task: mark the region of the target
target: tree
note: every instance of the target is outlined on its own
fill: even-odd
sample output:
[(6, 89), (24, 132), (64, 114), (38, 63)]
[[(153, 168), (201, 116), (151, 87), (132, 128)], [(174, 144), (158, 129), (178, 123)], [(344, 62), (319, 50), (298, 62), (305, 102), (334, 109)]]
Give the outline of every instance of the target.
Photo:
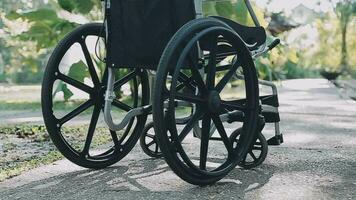
[[(348, 54), (347, 43), (348, 41), (347, 36), (349, 25), (352, 19), (356, 14), (356, 1), (354, 0), (343, 0), (337, 2), (336, 5), (334, 4), (334, 11), (339, 21), (339, 24), (341, 32), (341, 56), (340, 64), (343, 72), (350, 72), (348, 61)], [(331, 0), (330, 0), (332, 4), (333, 3), (335, 3)]]
[(22, 1), (0, 0), (0, 28), (4, 34), (0, 34), (0, 45), (1, 47), (0, 52), (4, 59), (5, 73), (0, 79), (2, 81), (12, 82), (21, 83), (39, 83), (41, 79), (44, 66), (52, 49), (64, 35), (73, 29), (78, 23), (72, 21), (59, 14), (64, 12), (66, 16), (79, 15), (85, 18), (89, 21), (100, 19), (101, 15), (99, 11), (100, 7), (100, 1), (96, 0), (30, 0)]

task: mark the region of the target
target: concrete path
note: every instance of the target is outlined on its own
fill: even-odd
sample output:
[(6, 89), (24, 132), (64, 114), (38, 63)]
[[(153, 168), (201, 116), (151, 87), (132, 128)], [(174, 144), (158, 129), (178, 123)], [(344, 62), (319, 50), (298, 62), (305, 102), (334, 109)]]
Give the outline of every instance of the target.
[[(97, 171), (91, 171), (76, 166), (65, 160), (59, 161), (50, 165), (38, 168), (6, 181), (0, 184), (0, 199), (136, 199), (250, 199), (356, 199), (356, 102), (341, 98), (334, 86), (323, 80), (292, 80), (284, 82), (280, 90), (281, 116), (282, 122), (281, 126), (285, 139), (285, 143), (278, 147), (270, 147), (268, 156), (264, 164), (253, 170), (243, 170), (236, 168), (226, 178), (212, 186), (206, 187), (199, 187), (191, 185), (181, 180), (171, 172), (163, 160), (150, 159), (137, 147), (123, 160), (108, 169)], [(264, 132), (268, 138), (273, 132), (272, 127), (268, 126)]]

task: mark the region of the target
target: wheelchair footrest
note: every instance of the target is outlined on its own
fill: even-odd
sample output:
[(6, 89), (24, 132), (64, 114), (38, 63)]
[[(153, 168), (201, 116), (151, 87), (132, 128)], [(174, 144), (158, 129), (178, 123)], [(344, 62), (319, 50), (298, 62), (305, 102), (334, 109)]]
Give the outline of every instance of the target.
[(268, 145), (272, 146), (276, 146), (280, 145), (284, 142), (283, 137), (283, 135), (281, 134), (279, 135), (277, 135), (271, 138), (267, 141)]

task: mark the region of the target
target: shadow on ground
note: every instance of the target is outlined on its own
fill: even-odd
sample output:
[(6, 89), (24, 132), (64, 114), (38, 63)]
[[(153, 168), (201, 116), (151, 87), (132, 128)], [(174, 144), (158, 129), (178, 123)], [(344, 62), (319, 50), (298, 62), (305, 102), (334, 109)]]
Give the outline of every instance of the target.
[(113, 199), (188, 199), (243, 199), (246, 193), (263, 187), (269, 180), (273, 176), (275, 167), (264, 165), (264, 169), (244, 170), (236, 168), (226, 178), (212, 186), (200, 187), (191, 185), (183, 181), (173, 174), (163, 160), (149, 159), (131, 162), (128, 166), (120, 165), (107, 168), (107, 169), (95, 171), (85, 169), (52, 177), (9, 189), (1, 193), (2, 199), (99, 199)]

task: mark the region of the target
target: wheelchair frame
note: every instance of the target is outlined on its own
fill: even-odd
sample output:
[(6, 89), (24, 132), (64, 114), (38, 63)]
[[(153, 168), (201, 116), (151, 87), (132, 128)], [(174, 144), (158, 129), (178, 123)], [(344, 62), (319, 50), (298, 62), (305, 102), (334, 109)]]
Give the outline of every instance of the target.
[[(154, 121), (154, 127), (159, 143), (167, 163), (178, 176), (190, 183), (198, 185), (207, 185), (218, 181), (243, 161), (244, 168), (251, 168), (262, 163), (267, 153), (267, 145), (278, 145), (284, 141), (279, 127), (278, 98), (276, 86), (271, 82), (258, 80), (253, 60), (273, 49), (281, 42), (277, 39), (267, 46), (265, 29), (260, 24), (248, 0), (244, 1), (256, 27), (247, 27), (222, 17), (203, 17), (203, 0), (169, 0), (181, 9), (187, 7), (191, 8), (194, 1), (195, 17), (190, 13), (184, 23), (168, 42), (165, 47), (160, 57), (156, 72), (147, 67), (141, 67), (134, 64), (125, 68), (125, 62), (121, 63), (122, 55), (111, 48), (110, 44), (120, 44), (120, 48), (133, 49), (122, 41), (108, 42), (116, 37), (121, 37), (120, 32), (111, 33), (119, 29), (110, 26), (109, 22), (119, 20), (116, 25), (122, 30), (121, 23), (121, 12), (115, 13), (120, 6), (130, 4), (128, 8), (135, 10), (138, 2), (145, 9), (146, 4), (152, 7), (148, 14), (155, 13), (160, 9), (168, 7), (167, 0), (129, 0), (101, 0), (105, 17), (104, 24), (93, 24), (83, 25), (67, 35), (57, 46), (50, 58), (46, 68), (42, 86), (42, 107), (45, 124), (53, 142), (64, 156), (78, 165), (89, 168), (100, 169), (116, 163), (129, 153), (145, 130), (145, 123), (148, 115), (152, 114)], [(57, 80), (73, 86), (89, 95), (89, 99), (71, 112), (60, 118), (55, 115), (53, 108), (54, 97), (52, 91)], [(93, 84), (89, 86), (60, 71), (61, 61), (71, 47), (78, 42), (82, 49)], [(77, 151), (62, 134), (62, 125), (93, 106), (94, 107), (83, 149)], [(109, 150), (93, 156), (89, 150), (101, 111), (114, 143)], [(85, 40), (89, 35), (104, 39), (106, 44), (105, 70), (100, 80), (99, 78)], [(220, 166), (211, 170), (207, 170), (209, 140), (220, 140), (225, 147), (226, 153)], [(223, 100), (220, 95), (232, 78), (243, 80), (243, 98)], [(134, 81), (133, 106), (118, 106), (115, 91), (130, 81)], [(190, 131), (200, 142), (199, 167), (194, 163), (196, 158), (190, 158), (181, 144)], [(246, 165), (246, 156), (256, 148), (264, 153), (258, 162)], [(267, 142), (262, 133), (265, 123), (275, 123), (275, 135)], [(112, 106), (128, 112), (118, 124), (113, 121)], [(175, 110), (180, 106), (191, 109), (190, 115), (186, 117), (176, 118)], [(236, 129), (229, 137), (225, 129), (225, 122), (230, 124), (236, 122), (243, 127)], [(130, 68), (134, 70), (119, 80), (115, 79), (115, 70)], [(259, 96), (259, 84), (272, 87), (272, 95)], [(120, 55), (116, 66), (111, 57), (113, 52)], [(216, 82), (217, 72), (227, 71), (220, 80)], [(107, 17), (111, 11), (118, 15), (110, 21)], [(136, 43), (129, 43), (134, 45), (134, 52), (147, 44), (136, 46)], [(119, 141), (116, 131), (125, 130)], [(152, 31), (157, 32), (158, 38), (168, 32)], [(216, 129), (221, 138), (212, 137)], [(147, 56), (157, 58), (156, 54), (148, 52)], [(184, 125), (179, 135), (177, 125)], [(183, 89), (188, 89), (188, 93), (178, 93)], [(151, 81), (148, 81), (147, 71), (150, 72)], [(254, 147), (258, 139), (261, 147)], [(146, 37), (137, 36), (140, 42)], [(190, 70), (188, 77), (183, 70)], [(141, 90), (143, 98), (138, 97)], [(153, 99), (150, 103), (149, 92)], [(143, 26), (141, 20), (137, 26)], [(160, 50), (161, 46), (153, 48)], [(184, 10), (179, 12), (185, 14)], [(143, 49), (141, 53), (146, 53)]]
[[(114, 87), (115, 79), (113, 66), (108, 66), (108, 76), (107, 89), (105, 95), (105, 99), (104, 118), (106, 123), (110, 129), (116, 131), (125, 128), (132, 118), (136, 117), (136, 116), (145, 114), (146, 115), (152, 113), (152, 105), (142, 106), (144, 107), (135, 108), (128, 112), (127, 114), (121, 122), (117, 124), (115, 124), (111, 115), (111, 105), (113, 101), (116, 97), (114, 93)], [(266, 43), (258, 48), (257, 50), (251, 51), (251, 54), (254, 60), (255, 59), (271, 50), (281, 42), (277, 38), (273, 43), (267, 46)], [(275, 128), (275, 136), (269, 140), (269, 145), (278, 145), (283, 143), (283, 137), (280, 131), (279, 122), (274, 122)], [(249, 0), (244, 0), (249, 13), (256, 27), (261, 26)], [(194, 0), (195, 9), (196, 13), (196, 19), (203, 17), (203, 0)], [(273, 96), (278, 96), (277, 88), (274, 83), (269, 81), (259, 80), (259, 84), (271, 87)], [(278, 108), (266, 105), (262, 105), (265, 111), (267, 109), (271, 112), (278, 114)], [(237, 113), (229, 113), (221, 116), (221, 119), (225, 122), (229, 120), (229, 116)], [(107, 1), (101, 0), (105, 11), (110, 8), (110, 4), (104, 3)], [(199, 127), (194, 127), (194, 132), (199, 136)], [(151, 80), (150, 84), (151, 94), (153, 94), (153, 83)], [(254, 45), (245, 42), (246, 46), (251, 47)], [(178, 102), (178, 105), (185, 105), (185, 102)], [(211, 134), (215, 131), (212, 127)], [(236, 77), (241, 79), (244, 77), (240, 77)], [(155, 75), (152, 72), (151, 75)], [(107, 29), (106, 33), (109, 31)], [(108, 37), (108, 35), (105, 36)]]

